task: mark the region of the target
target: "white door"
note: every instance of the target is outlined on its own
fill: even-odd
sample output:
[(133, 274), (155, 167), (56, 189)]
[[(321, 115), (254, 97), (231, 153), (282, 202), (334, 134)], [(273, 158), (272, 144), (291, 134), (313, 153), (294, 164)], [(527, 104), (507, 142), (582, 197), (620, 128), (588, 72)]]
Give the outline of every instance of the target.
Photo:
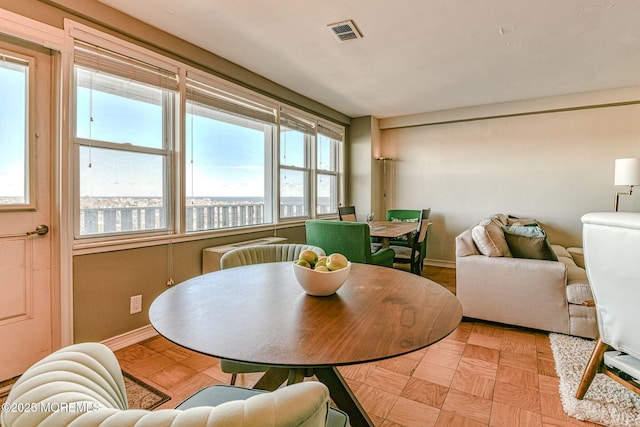
[(19, 375), (32, 364), (52, 351), (52, 306), (60, 306), (53, 303), (51, 256), (51, 235), (40, 225), (51, 226), (51, 166), (52, 160), (51, 117), (51, 96), (52, 58), (47, 50), (12, 40), (0, 35), (0, 381)]

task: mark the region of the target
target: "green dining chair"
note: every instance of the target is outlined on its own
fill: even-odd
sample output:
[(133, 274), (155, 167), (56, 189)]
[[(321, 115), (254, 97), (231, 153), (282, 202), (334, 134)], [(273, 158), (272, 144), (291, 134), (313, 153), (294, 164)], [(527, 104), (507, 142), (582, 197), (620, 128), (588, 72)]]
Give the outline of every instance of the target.
[(357, 221), (356, 212), (355, 206), (340, 206), (342, 207), (338, 207), (338, 211), (340, 220), (343, 221), (348, 221), (355, 222)]
[(411, 273), (421, 275), (421, 273), (426, 255), (428, 230), (430, 224), (429, 219), (430, 213), (430, 209), (423, 209), (421, 215), (416, 233), (408, 238), (407, 242), (407, 246), (390, 244), (390, 248), (395, 251), (394, 263), (405, 264), (409, 264)]
[[(395, 210), (388, 210), (386, 214), (386, 220), (396, 222), (416, 222), (416, 231), (421, 215), (421, 210), (403, 210), (397, 209)], [(390, 240), (390, 245), (401, 246), (409, 247), (407, 238), (404, 235), (403, 237)]]
[(322, 248), (326, 254), (339, 253), (343, 254), (350, 262), (379, 265), (389, 267), (393, 267), (393, 263), (394, 251), (388, 248), (383, 248), (372, 254), (370, 232), (369, 225), (365, 223), (338, 221), (332, 220), (307, 220), (305, 224), (307, 244)]
[[(221, 269), (225, 269), (249, 265), (273, 262), (294, 261), (298, 259), (301, 252), (308, 249), (313, 250), (319, 256), (323, 256), (326, 254), (320, 247), (302, 244), (272, 244), (270, 245), (263, 245), (247, 246), (231, 250), (223, 255), (220, 260), (220, 265)], [(220, 367), (223, 372), (232, 374), (230, 385), (235, 385), (239, 373), (265, 372), (270, 366), (239, 362), (224, 359), (220, 359)]]

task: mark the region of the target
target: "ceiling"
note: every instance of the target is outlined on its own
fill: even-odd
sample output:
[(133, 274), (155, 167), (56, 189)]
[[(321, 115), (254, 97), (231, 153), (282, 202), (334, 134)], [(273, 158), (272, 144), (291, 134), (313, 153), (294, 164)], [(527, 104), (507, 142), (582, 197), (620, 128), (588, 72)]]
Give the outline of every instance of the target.
[[(382, 118), (565, 94), (640, 85), (640, 2), (636, 0), (280, 0), (272, 1), (224, 0), (98, 0), (107, 5), (210, 51), (256, 73), (351, 117), (372, 116)], [(339, 43), (326, 26), (343, 20), (353, 20), (363, 35), (361, 39)]]

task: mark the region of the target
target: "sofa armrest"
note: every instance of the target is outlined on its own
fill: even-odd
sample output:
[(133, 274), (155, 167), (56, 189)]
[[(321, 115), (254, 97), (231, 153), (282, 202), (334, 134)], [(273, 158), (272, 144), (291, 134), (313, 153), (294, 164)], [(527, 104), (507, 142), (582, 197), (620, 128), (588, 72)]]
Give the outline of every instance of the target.
[(569, 328), (568, 305), (566, 293), (567, 267), (563, 262), (504, 257), (488, 257), (481, 255), (471, 255), (456, 258), (456, 294), (463, 307), (463, 314), (468, 317), (558, 332), (568, 332)]

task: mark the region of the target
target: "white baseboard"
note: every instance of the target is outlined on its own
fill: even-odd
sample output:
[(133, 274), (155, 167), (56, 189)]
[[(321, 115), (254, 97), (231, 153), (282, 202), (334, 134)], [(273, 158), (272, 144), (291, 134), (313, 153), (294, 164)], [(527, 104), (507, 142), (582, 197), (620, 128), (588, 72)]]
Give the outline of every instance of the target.
[(113, 351), (115, 351), (148, 339), (158, 335), (154, 328), (150, 325), (145, 326), (117, 336), (102, 341), (102, 343), (108, 347)]
[(427, 265), (438, 267), (449, 268), (456, 268), (456, 264), (455, 261), (434, 260), (432, 259), (425, 259), (424, 264)]

